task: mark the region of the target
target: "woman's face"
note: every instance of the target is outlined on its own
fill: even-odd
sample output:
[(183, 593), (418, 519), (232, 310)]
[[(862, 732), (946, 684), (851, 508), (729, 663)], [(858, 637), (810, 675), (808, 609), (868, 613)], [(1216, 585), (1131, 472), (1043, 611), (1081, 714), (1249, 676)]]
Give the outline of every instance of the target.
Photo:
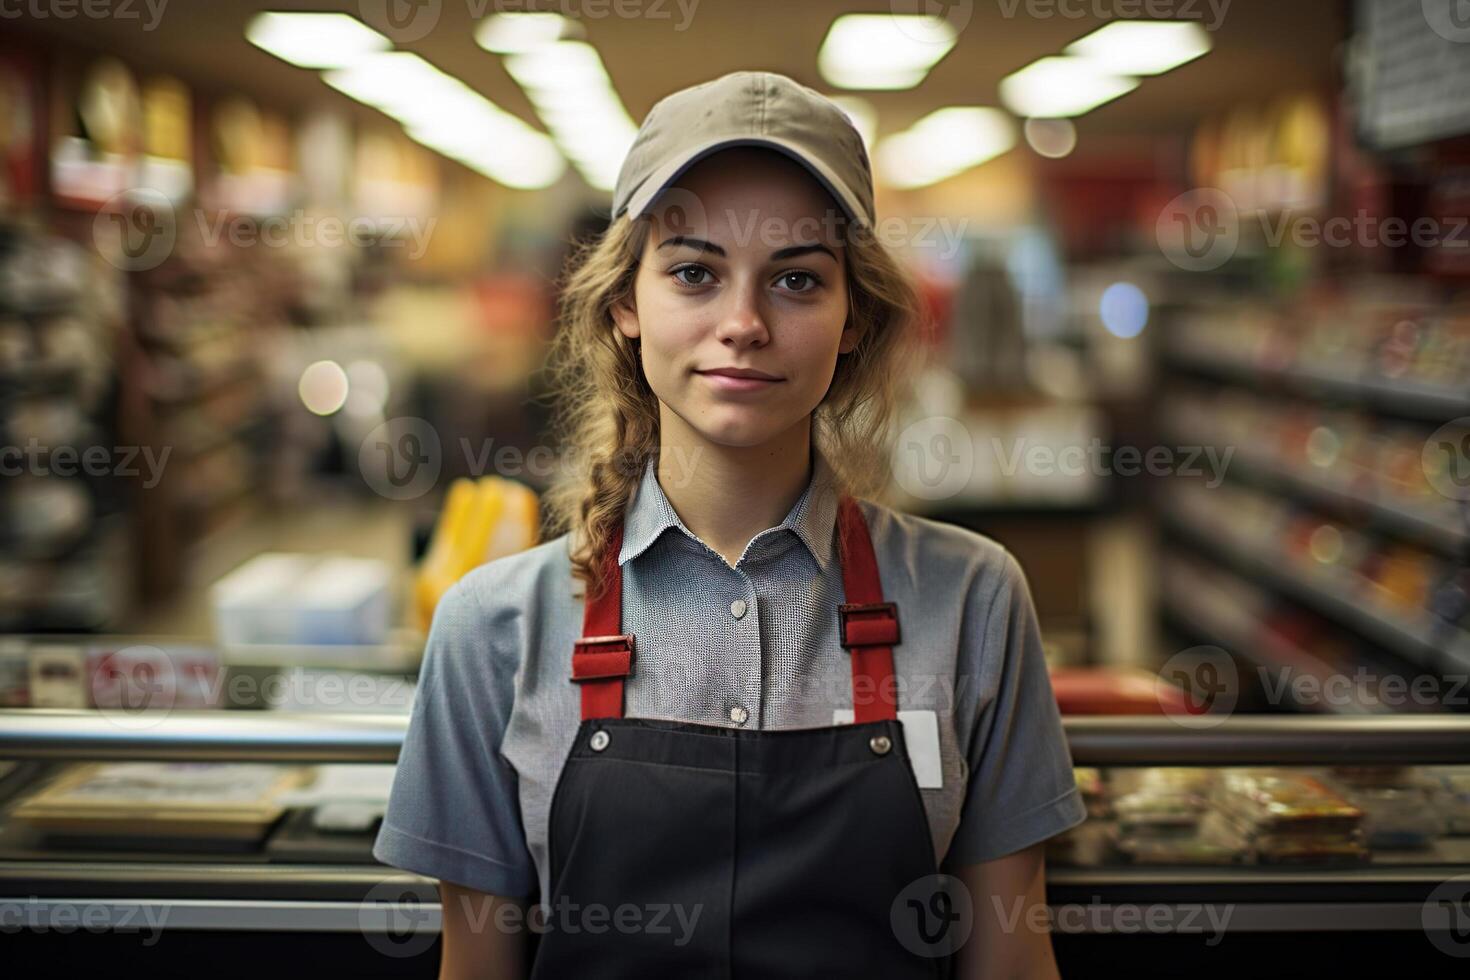
[[(660, 403), (666, 439), (676, 418), (710, 443), (734, 447), (758, 447), (803, 425), (825, 395), (833, 378), (838, 354), (852, 350), (858, 340), (855, 329), (846, 327), (849, 300), (840, 234), (842, 213), (828, 193), (798, 164), (771, 151), (741, 148), (720, 151), (692, 167), (675, 186), (665, 192), (653, 212), (636, 277), (632, 305), (614, 309), (616, 327), (627, 337), (640, 339), (643, 370)], [(720, 371), (759, 372), (765, 379), (722, 377)]]

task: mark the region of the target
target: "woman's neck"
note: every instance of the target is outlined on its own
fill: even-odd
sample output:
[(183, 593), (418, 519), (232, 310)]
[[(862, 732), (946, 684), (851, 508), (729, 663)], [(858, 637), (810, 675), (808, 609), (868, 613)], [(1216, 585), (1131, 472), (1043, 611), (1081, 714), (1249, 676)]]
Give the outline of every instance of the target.
[(665, 495), (686, 527), (734, 566), (752, 537), (784, 520), (808, 485), (811, 477), (811, 443), (809, 418), (760, 446), (734, 447), (715, 444), (701, 437), (671, 412), (664, 411), (657, 476)]

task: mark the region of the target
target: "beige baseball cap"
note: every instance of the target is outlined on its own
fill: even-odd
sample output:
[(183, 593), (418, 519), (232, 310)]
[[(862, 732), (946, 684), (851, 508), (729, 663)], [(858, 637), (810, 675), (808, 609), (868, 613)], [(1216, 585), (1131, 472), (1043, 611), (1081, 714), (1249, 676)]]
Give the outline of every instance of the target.
[(648, 113), (620, 169), (613, 195), (613, 219), (627, 212), (630, 218), (641, 216), (658, 195), (696, 162), (718, 151), (739, 146), (757, 146), (779, 151), (803, 165), (833, 196), (853, 222), (871, 227), (874, 223), (873, 190), (870, 163), (861, 137), (846, 114), (829, 99), (785, 76), (771, 72), (740, 71), (674, 93), (660, 100)]

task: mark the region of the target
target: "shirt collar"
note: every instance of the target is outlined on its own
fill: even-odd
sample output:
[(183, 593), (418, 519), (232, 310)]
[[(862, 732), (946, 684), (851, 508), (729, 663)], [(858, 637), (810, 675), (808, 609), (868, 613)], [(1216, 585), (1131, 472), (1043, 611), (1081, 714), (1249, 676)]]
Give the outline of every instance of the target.
[[(833, 551), (833, 536), (838, 506), (838, 488), (836, 475), (824, 455), (813, 445), (812, 450), (812, 476), (804, 492), (778, 527), (792, 531), (803, 542), (823, 572), (827, 570)], [(701, 540), (683, 524), (656, 478), (657, 457), (648, 459), (641, 481), (624, 511), (624, 533), (618, 560), (620, 566), (644, 552), (669, 528), (676, 528), (696, 542)]]

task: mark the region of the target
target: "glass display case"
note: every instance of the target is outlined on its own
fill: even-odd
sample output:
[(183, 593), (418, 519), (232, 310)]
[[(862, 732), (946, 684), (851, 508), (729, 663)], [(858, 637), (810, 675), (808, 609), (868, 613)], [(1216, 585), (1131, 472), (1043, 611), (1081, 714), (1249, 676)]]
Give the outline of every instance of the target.
[[(1090, 815), (1087, 823), (1049, 844), (1047, 884), (1051, 927), (1064, 975), (1090, 975), (1089, 963), (1104, 955), (1135, 976), (1274, 974), (1262, 964), (1306, 963), (1356, 972), (1368, 957), (1384, 956), (1418, 976), (1454, 975), (1470, 964), (1470, 718), (1445, 715), (1379, 718), (1236, 717), (1195, 729), (1165, 718), (1067, 718), (1065, 725)], [(170, 972), (197, 956), (266, 968), (280, 957), (331, 955), (335, 967), (359, 974), (436, 975), (438, 915), (435, 881), (377, 865), (370, 854), (376, 826), (342, 801), (381, 795), (406, 728), (408, 717), (181, 710), (157, 716), (101, 711), (0, 710), (0, 906), (6, 913), (10, 948), (32, 948), (40, 961), (70, 974), (127, 954), (140, 966)], [(974, 899), (972, 915), (1012, 915), (1001, 903)]]

